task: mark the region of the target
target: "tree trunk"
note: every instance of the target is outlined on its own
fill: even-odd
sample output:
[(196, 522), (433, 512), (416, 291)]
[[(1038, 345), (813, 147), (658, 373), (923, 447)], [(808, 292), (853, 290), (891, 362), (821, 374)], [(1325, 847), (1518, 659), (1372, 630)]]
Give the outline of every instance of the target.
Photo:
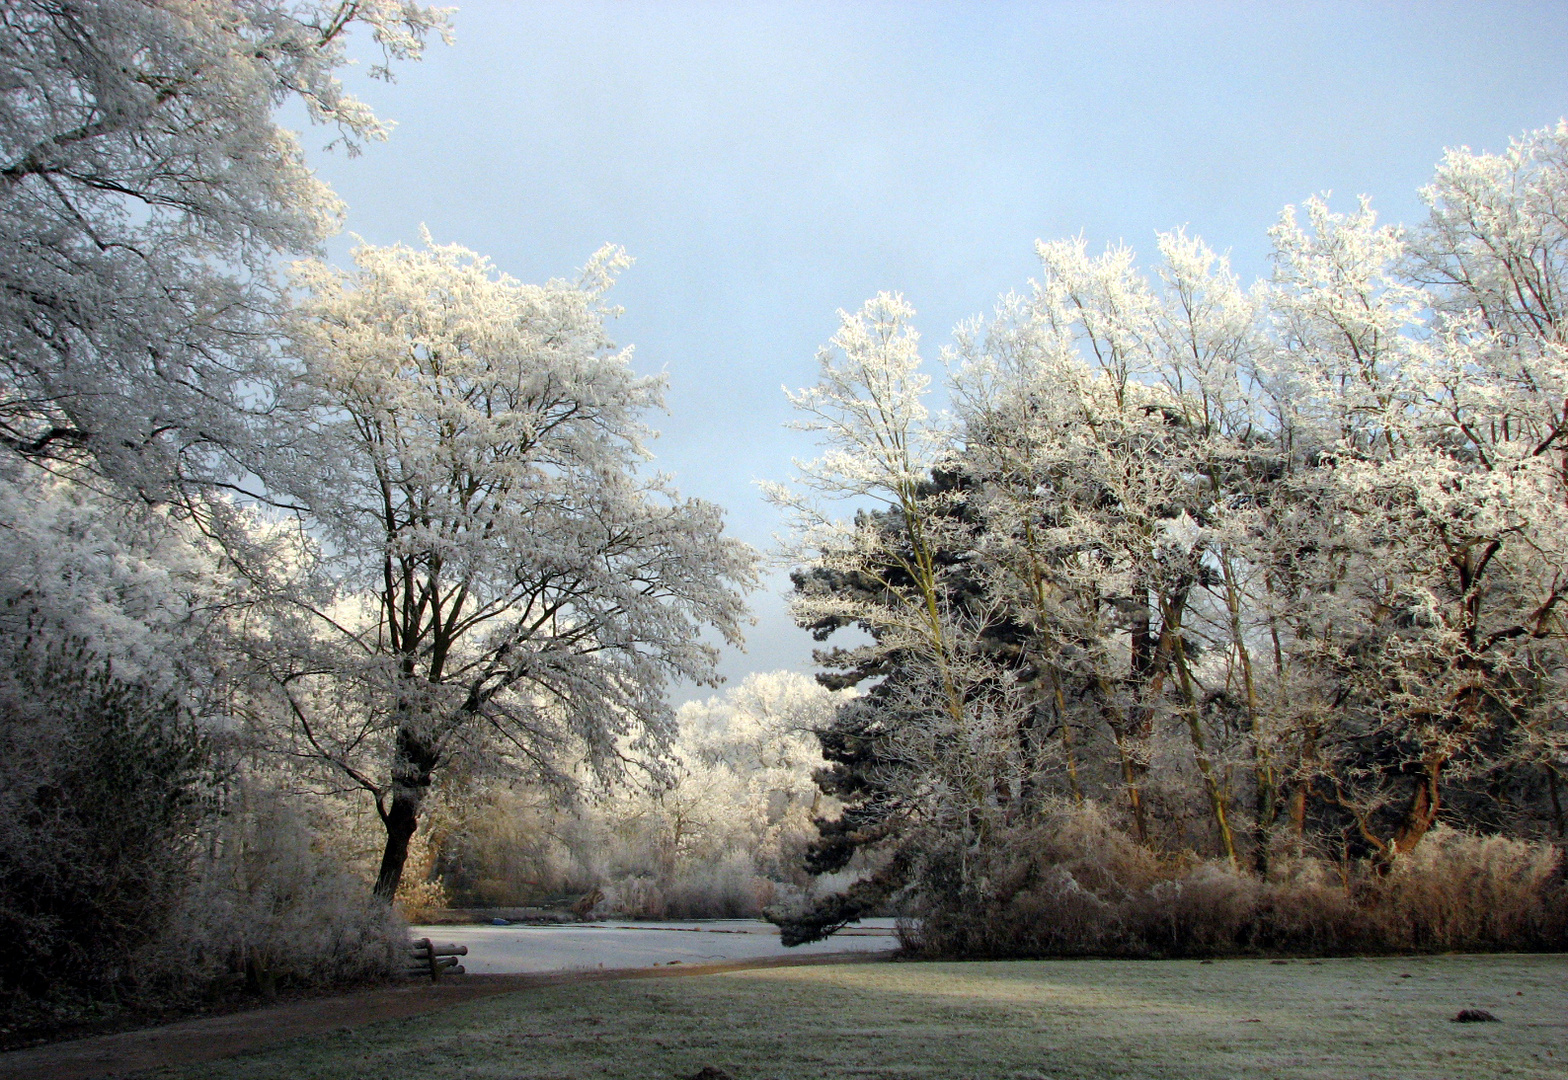
[(424, 796), (423, 790), (398, 788), (394, 793), (390, 807), (382, 819), (387, 833), (377, 880), (374, 889), (374, 895), (390, 903), (398, 890), (407, 858), (410, 841), (417, 827), (418, 812)]
[[(1078, 774), (1073, 736), (1058, 672), (1053, 668), (1051, 673), (1055, 704), (1061, 729), (1061, 737), (1070, 788), (1075, 804), (1082, 806), (1085, 801)], [(1555, 798), (1555, 786), (1553, 792)]]
[(1258, 741), (1255, 735), (1253, 744), (1254, 750), (1254, 816), (1251, 829), (1252, 859), (1255, 871), (1261, 874), (1267, 873), (1270, 839), (1274, 823), (1278, 815), (1278, 787), (1273, 769), (1265, 754), (1258, 750)]
[(1142, 775), (1145, 770), (1128, 751), (1119, 732), (1113, 731), (1121, 767), (1124, 789), (1128, 799), (1134, 825), (1135, 836), (1140, 844), (1147, 845), (1149, 841), (1149, 835), (1144, 806), (1141, 796), (1140, 783)]
[(1260, 874), (1267, 873), (1269, 839), (1277, 815), (1278, 785), (1273, 765), (1264, 739), (1263, 720), (1258, 707), (1251, 655), (1245, 641), (1240, 591), (1229, 556), (1220, 559), (1224, 577), (1232, 643), (1242, 673), (1253, 756), (1254, 780), (1254, 812), (1251, 830), (1252, 858), (1254, 869)]
[(1308, 787), (1306, 780), (1296, 781), (1292, 790), (1290, 802), (1290, 819), (1292, 832), (1298, 839), (1305, 836)]
[(1414, 849), (1436, 821), (1441, 805), (1439, 781), (1444, 760), (1435, 758), (1424, 763), (1423, 773), (1413, 794), (1401, 825), (1396, 833), (1391, 847), (1393, 854), (1404, 854)]
[(1137, 600), (1129, 632), (1130, 658), (1127, 683), (1133, 692), (1120, 721), (1112, 718), (1110, 722), (1119, 756), (1124, 786), (1132, 813), (1136, 838), (1141, 844), (1149, 845), (1149, 832), (1146, 811), (1142, 798), (1141, 783), (1147, 771), (1147, 764), (1137, 758), (1138, 752), (1146, 743), (1152, 727), (1154, 711), (1150, 703), (1158, 690), (1151, 692), (1149, 685), (1152, 672), (1155, 682), (1160, 679), (1159, 665), (1164, 658), (1158, 654), (1157, 643), (1159, 636), (1152, 629), (1152, 611), (1146, 600), (1148, 590), (1141, 579), (1135, 581), (1132, 594)]
[(1112, 696), (1103, 676), (1097, 676), (1092, 685), (1100, 712), (1111, 733), (1118, 754), (1124, 790), (1132, 817), (1135, 835), (1140, 844), (1147, 845), (1149, 838), (1146, 816), (1140, 789), (1141, 780), (1148, 767), (1136, 758), (1136, 747), (1130, 747), (1125, 722), (1125, 714), (1119, 713), (1112, 703)]
[(1168, 619), (1174, 643), (1173, 656), (1195, 761), (1200, 772), (1213, 817), (1220, 846), (1233, 868), (1239, 867), (1233, 831), (1229, 822), (1226, 790), (1215, 774), (1212, 762), (1205, 746), (1198, 704), (1179, 624)]
[(390, 903), (397, 892), (407, 859), (410, 841), (417, 828), (419, 812), (430, 785), (437, 757), (417, 735), (405, 727), (399, 730), (396, 741), (391, 804), (381, 815), (386, 832), (386, 840), (377, 880), (373, 891), (375, 896)]
[(1564, 837), (1564, 813), (1559, 791), (1558, 777), (1556, 769), (1548, 762), (1544, 767), (1547, 779), (1556, 833), (1560, 840)]

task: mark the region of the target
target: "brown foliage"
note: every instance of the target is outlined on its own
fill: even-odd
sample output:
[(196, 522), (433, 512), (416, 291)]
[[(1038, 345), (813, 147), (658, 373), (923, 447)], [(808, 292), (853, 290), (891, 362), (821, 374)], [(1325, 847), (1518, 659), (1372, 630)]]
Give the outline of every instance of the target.
[(1013, 957), (1086, 955), (1140, 957), (1568, 949), (1568, 894), (1560, 850), (1546, 844), (1435, 829), (1422, 846), (1384, 872), (1369, 862), (1337, 864), (1313, 855), (1280, 856), (1266, 876), (1235, 870), (1226, 862), (1157, 856), (1115, 828), (1093, 807), (1059, 812), (1041, 824), (999, 837), (981, 866), (968, 866), (968, 887), (923, 896), (918, 918), (900, 926), (904, 947), (920, 955)]

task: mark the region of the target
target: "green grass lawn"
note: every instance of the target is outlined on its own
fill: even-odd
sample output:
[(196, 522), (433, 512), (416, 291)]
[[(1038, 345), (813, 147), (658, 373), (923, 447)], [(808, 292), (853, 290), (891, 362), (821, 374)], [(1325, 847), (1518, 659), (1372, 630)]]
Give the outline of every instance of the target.
[[(950, 963), (879, 963), (753, 970), (695, 977), (609, 982), (535, 989), (402, 1021), (390, 1021), (339, 1034), (299, 1039), (270, 1050), (158, 1076), (308, 1080), (445, 1080), (451, 1078), (674, 1080), (713, 1064), (741, 1080), (769, 1078), (1170, 1078), (1424, 1078), (1568, 1077), (1568, 955), (1304, 961), (1045, 961)], [(1502, 1023), (1458, 1024), (1449, 1020), (1461, 1008), (1489, 1009)]]

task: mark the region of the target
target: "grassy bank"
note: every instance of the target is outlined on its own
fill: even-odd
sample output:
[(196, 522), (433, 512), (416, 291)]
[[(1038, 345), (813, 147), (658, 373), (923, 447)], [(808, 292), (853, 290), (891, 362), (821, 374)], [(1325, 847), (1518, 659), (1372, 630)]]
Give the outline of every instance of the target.
[[(543, 988), (432, 1014), (284, 1044), (267, 1052), (159, 1075), (182, 1078), (367, 1080), (386, 1077), (453, 1078), (679, 1078), (712, 1064), (739, 1079), (910, 1078), (1286, 1077), (1290, 1078), (1561, 1077), (1568, 1071), (1568, 955), (1309, 960), (1305, 961), (1052, 961), (833, 965)], [(1501, 1023), (1457, 1024), (1450, 1020), (1460, 1008), (1487, 1008)]]

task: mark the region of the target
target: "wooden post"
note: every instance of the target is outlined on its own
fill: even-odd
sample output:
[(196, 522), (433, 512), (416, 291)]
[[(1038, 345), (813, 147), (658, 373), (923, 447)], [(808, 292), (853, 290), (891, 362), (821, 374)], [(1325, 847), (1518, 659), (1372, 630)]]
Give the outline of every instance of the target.
[(429, 976), (432, 982), (439, 981), (442, 971), (447, 968), (451, 974), (462, 974), (465, 970), (459, 963), (457, 957), (467, 955), (467, 946), (454, 944), (438, 945), (427, 937), (413, 942), (410, 948), (410, 961), (404, 973), (410, 977)]
[(421, 943), (426, 952), (429, 973), (432, 983), (439, 980), (439, 967), (435, 953), (434, 943), (428, 938), (422, 938)]

